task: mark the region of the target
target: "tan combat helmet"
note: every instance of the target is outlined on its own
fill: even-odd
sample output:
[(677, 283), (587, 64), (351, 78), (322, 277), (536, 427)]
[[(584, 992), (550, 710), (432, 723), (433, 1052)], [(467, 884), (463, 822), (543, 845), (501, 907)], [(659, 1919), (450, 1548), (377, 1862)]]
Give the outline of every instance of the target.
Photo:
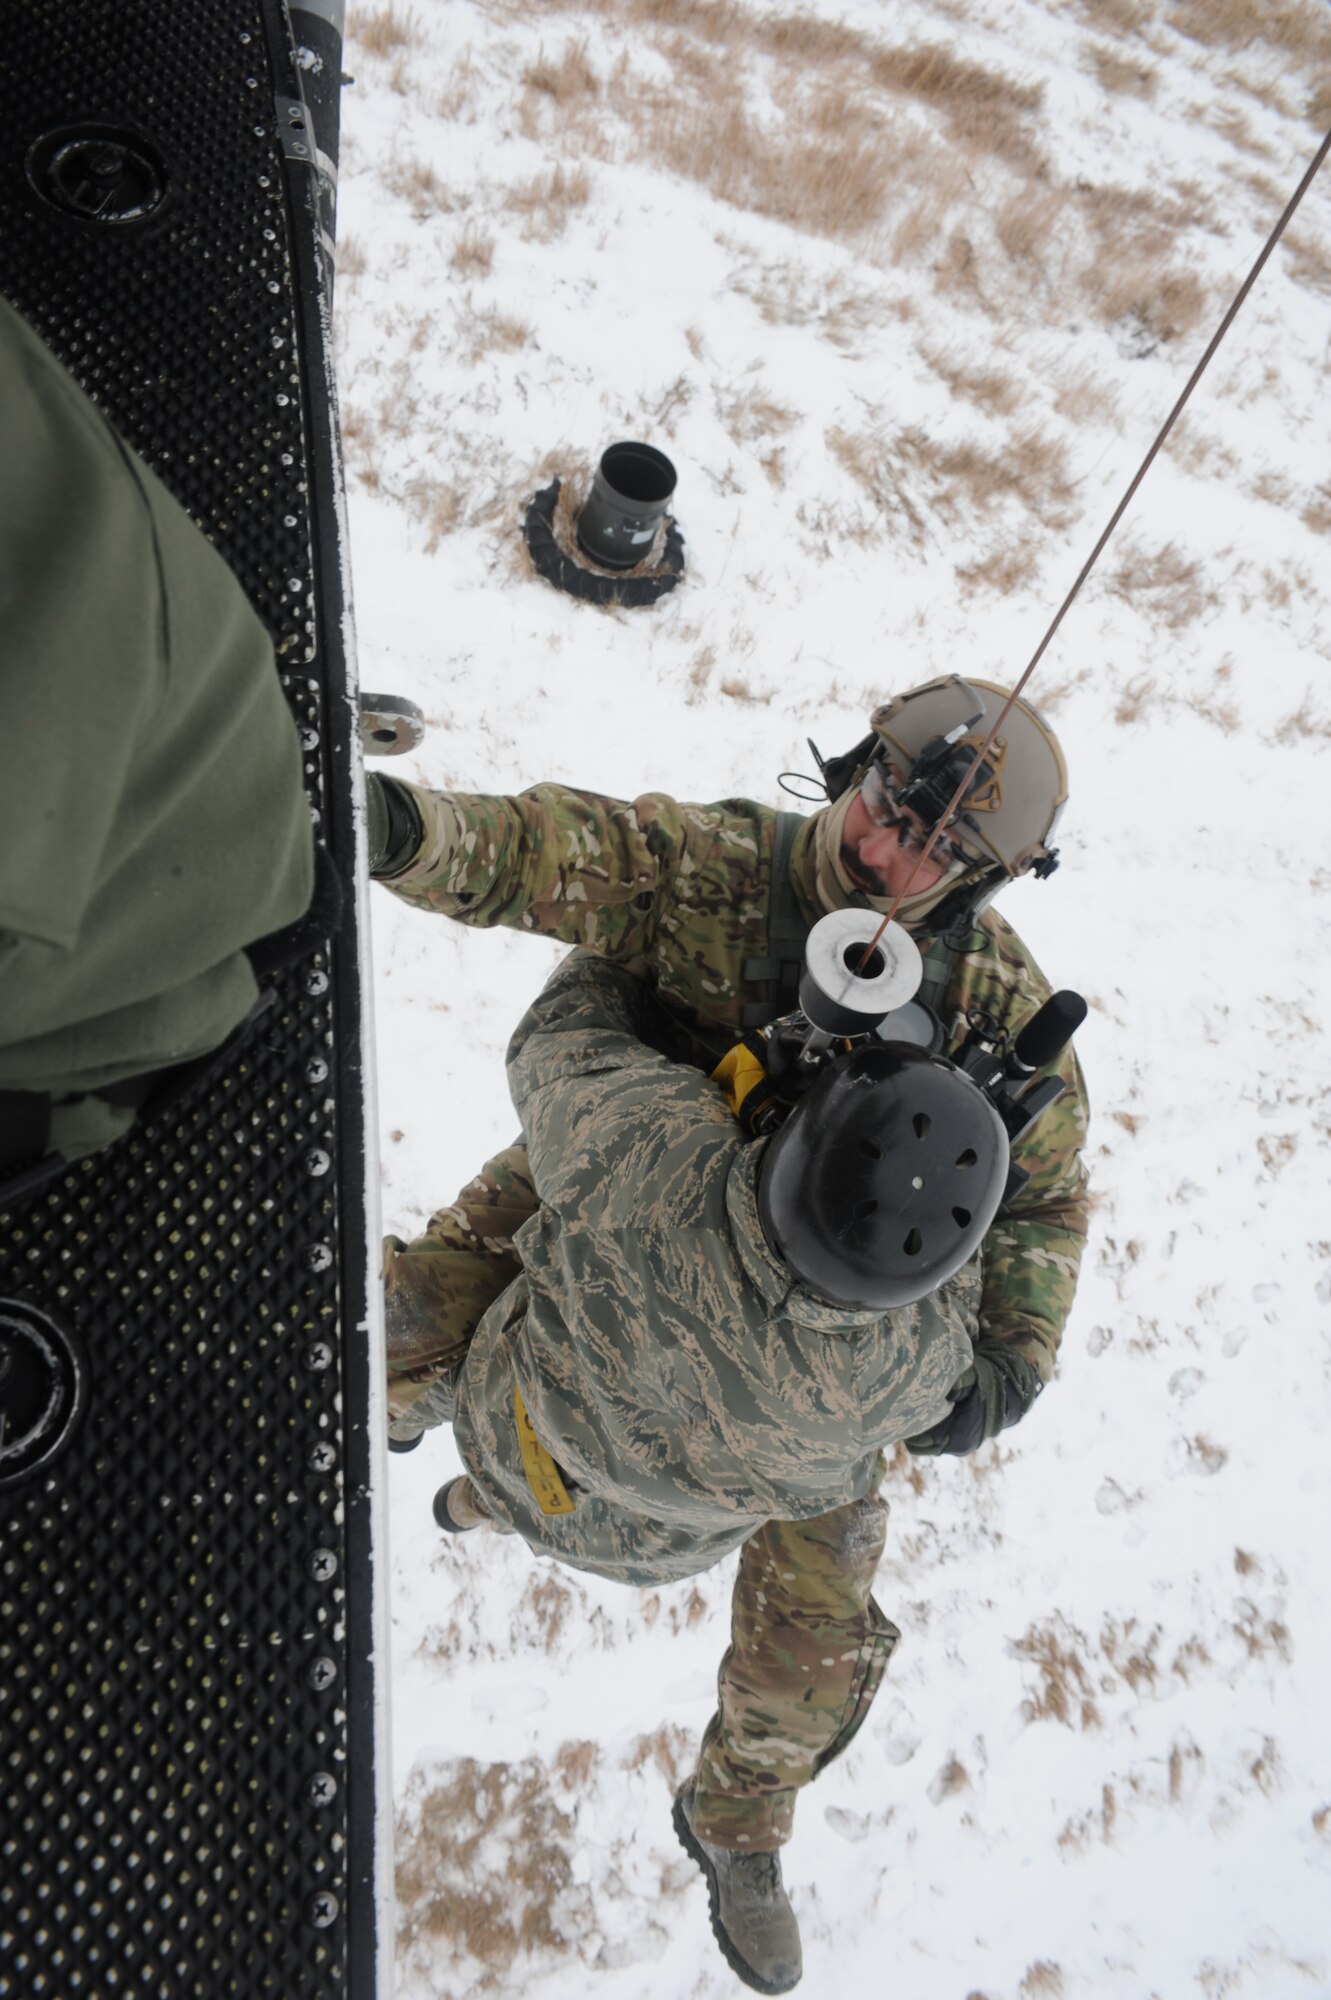
[[(1067, 771), (1059, 741), (1033, 706), (1020, 697), (1009, 713), (954, 821), (946, 829), (949, 840), (987, 874), (997, 865), (1010, 880), (1031, 871), (1044, 877), (1058, 864), (1051, 842), (1067, 796)], [(877, 708), (869, 720), (888, 757), (910, 780), (923, 751), (945, 740), (974, 756), (1011, 692), (993, 683), (951, 675), (908, 691)], [(951, 796), (964, 766), (950, 761), (954, 774), (944, 796)]]

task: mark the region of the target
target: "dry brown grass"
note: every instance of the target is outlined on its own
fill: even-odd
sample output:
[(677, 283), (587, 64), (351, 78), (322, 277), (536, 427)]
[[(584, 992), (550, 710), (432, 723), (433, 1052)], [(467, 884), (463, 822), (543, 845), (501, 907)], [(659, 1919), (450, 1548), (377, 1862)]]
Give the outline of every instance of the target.
[(1215, 602), (1211, 576), (1213, 566), (1186, 555), (1172, 542), (1148, 551), (1140, 543), (1130, 543), (1104, 577), (1103, 587), (1169, 631), (1179, 631), (1195, 620)]
[(1166, 343), (1191, 332), (1202, 317), (1207, 305), (1207, 293), (1195, 272), (1187, 269), (1169, 269), (1151, 256), (1128, 257), (1121, 264), (1095, 267), (1097, 281), (1094, 303), (1101, 317), (1110, 323), (1131, 318), (1154, 340)]
[(877, 117), (861, 105), (847, 106), (838, 131), (830, 134), (795, 114), (777, 129), (762, 124), (750, 113), (738, 83), (721, 73), (713, 78), (710, 99), (672, 94), (637, 129), (641, 150), (673, 172), (702, 182), (720, 201), (773, 218), (808, 233), (839, 238), (857, 238), (878, 224), (889, 179), (892, 148)]
[(1019, 187), (999, 204), (994, 216), (995, 234), (1006, 255), (1015, 263), (1042, 264), (1049, 252), (1054, 238), (1069, 218), (1069, 196), (1064, 188), (1042, 186), (1037, 188)]
[(1003, 595), (1012, 595), (1025, 588), (1039, 572), (1039, 555), (1029, 542), (1010, 542), (986, 555), (958, 565), (955, 573), (959, 585), (966, 594), (982, 590)]
[(474, 119), (477, 88), (480, 78), (470, 49), (464, 48), (450, 65), (445, 84), (434, 97), (433, 109), (436, 116), (448, 122), (470, 122)]
[(482, 1967), (481, 1981), (467, 1990), (482, 1993), (520, 1960), (534, 1954), (560, 1961), (576, 1956), (578, 1939), (592, 1920), (590, 1894), (573, 1883), (566, 1817), (556, 1797), (548, 1769), (540, 1759), (488, 1765), (466, 1757), (449, 1764), (446, 1777), (424, 1792), (417, 1811), (400, 1815), (395, 1843), (399, 1951), (409, 1956), (415, 1948), (432, 1953), (441, 1947)]
[(493, 308), (476, 309), (468, 296), (455, 315), (454, 349), (469, 365), (474, 366), (493, 353), (519, 350), (535, 340), (535, 331), (531, 324), (512, 314)]
[(493, 267), (495, 239), (476, 222), (467, 222), (456, 238), (450, 256), (450, 267), (466, 276), (478, 277), (488, 275)]
[[(553, 129), (585, 155), (608, 150), (601, 105), (620, 122), (629, 146), (641, 156), (706, 185), (717, 198), (818, 234), (855, 239), (878, 225), (887, 189), (928, 188), (932, 175), (909, 171), (943, 140), (960, 165), (993, 154), (1029, 173), (1045, 170), (1027, 122), (1042, 100), (1042, 89), (965, 60), (946, 47), (904, 48), (888, 45), (845, 25), (796, 14), (757, 17), (729, 0), (590, 0), (589, 9), (639, 33), (672, 66), (671, 80), (649, 79), (623, 57), (602, 82), (587, 61), (585, 44), (569, 44), (558, 59), (541, 58), (527, 73), (520, 123), (529, 136)], [(929, 108), (939, 129), (931, 139), (899, 116), (903, 100)], [(765, 59), (762, 113), (755, 113), (748, 98), (748, 72), (755, 59)], [(563, 12), (560, 0), (544, 0), (544, 12)]]
[(740, 389), (724, 387), (716, 390), (714, 399), (717, 416), (726, 432), (736, 444), (749, 448), (780, 438), (800, 421), (800, 412), (774, 398), (759, 386)]
[(354, 9), (349, 13), (347, 23), (348, 37), (363, 53), (377, 57), (384, 57), (416, 45), (420, 39), (420, 23), (414, 12), (406, 8), (399, 9), (392, 0), (386, 0), (386, 4), (368, 10)]
[(1056, 1615), (1052, 1620), (1032, 1625), (1022, 1637), (1009, 1643), (1010, 1652), (1036, 1666), (1041, 1685), (1025, 1699), (1023, 1711), (1029, 1721), (1046, 1719), (1083, 1730), (1098, 1727), (1101, 1719), (1095, 1700), (1086, 1636)]
[(694, 1742), (689, 1732), (677, 1724), (662, 1724), (654, 1731), (636, 1738), (621, 1759), (621, 1768), (632, 1773), (653, 1767), (672, 1791), (681, 1783), (693, 1760)]
[(1054, 1962), (1038, 1960), (1029, 1966), (1020, 1983), (1018, 1990), (1021, 2000), (1061, 2000), (1066, 1991), (1064, 1977), (1060, 1966)]
[(536, 62), (524, 71), (522, 81), (526, 89), (562, 105), (599, 95), (600, 81), (588, 55), (588, 45), (585, 37), (578, 37), (566, 43), (558, 58), (549, 58), (542, 47)]
[[(1324, 298), (1331, 297), (1331, 254), (1325, 237), (1306, 227), (1291, 226), (1283, 241), (1282, 248), (1286, 269), (1294, 280)], [(1331, 110), (1326, 123), (1331, 127)]]
[(389, 191), (406, 201), (417, 220), (424, 220), (437, 213), (450, 213), (465, 205), (465, 199), (447, 185), (428, 162), (415, 157), (407, 158), (398, 156), (390, 161), (383, 174), (384, 183)]
[(706, 696), (711, 675), (716, 663), (716, 648), (712, 645), (706, 645), (697, 652), (689, 669), (687, 703), (695, 705)]
[(1207, 422), (1185, 414), (1176, 424), (1171, 432), (1166, 448), (1169, 457), (1179, 468), (1198, 478), (1208, 478), (1214, 481), (1241, 478), (1242, 466), (1236, 454), (1223, 444)]
[(1209, 111), (1207, 121), (1213, 130), (1238, 150), (1266, 160), (1274, 160), (1280, 157), (1278, 151), (1255, 131), (1246, 112), (1236, 104), (1224, 104)]
[(464, 523), (465, 503), (462, 493), (456, 486), (429, 477), (413, 481), (407, 488), (406, 497), (412, 513), (423, 524), (426, 534), (426, 554), (434, 554), (443, 539), (457, 530)]
[(1169, 0), (1167, 21), (1178, 33), (1205, 46), (1244, 49), (1264, 40), (1293, 62), (1311, 68), (1331, 64), (1331, 23), (1326, 8), (1311, 0)]
[(1311, 694), (1306, 694), (1299, 706), (1281, 719), (1267, 739), (1282, 747), (1294, 747), (1304, 744), (1309, 738), (1331, 742), (1331, 720), (1314, 706)]
[(1053, 404), (1057, 413), (1073, 424), (1118, 424), (1120, 409), (1117, 390), (1102, 372), (1088, 362), (1056, 369), (1052, 378)]
[[(1038, 706), (1042, 713), (1056, 713), (1075, 690), (1087, 684), (1092, 677), (1092, 669), (1087, 665), (1051, 681), (1041, 678), (1038, 689)], [(1120, 1123), (1124, 1123), (1130, 1114), (1115, 1114)], [(1126, 1129), (1135, 1131), (1135, 1124), (1126, 1124)]]
[[(1024, 121), (1043, 104), (1043, 85), (1023, 82), (972, 62), (943, 46), (905, 47), (889, 45), (851, 26), (799, 12), (758, 16), (731, 0), (588, 0), (579, 12), (605, 15), (652, 35), (663, 52), (680, 66), (690, 84), (714, 84), (726, 67), (699, 46), (740, 59), (756, 54), (771, 59), (778, 84), (821, 76), (829, 103), (867, 85), (889, 97), (904, 97), (928, 106), (946, 121), (953, 136), (974, 152), (996, 154), (1030, 167), (1040, 158)], [(536, 0), (523, 14), (565, 11), (566, 0)], [(826, 115), (827, 130), (834, 131), (838, 118), (830, 108)]]
[(1101, 32), (1113, 31), (1123, 35), (1136, 35), (1153, 21), (1156, 9), (1156, 0), (1075, 0), (1081, 12), (1088, 16), (1097, 30)]
[(1154, 96), (1159, 81), (1157, 68), (1136, 52), (1130, 52), (1102, 43), (1093, 43), (1085, 54), (1085, 67), (1094, 74), (1102, 89), (1107, 92), (1148, 99)]
[(560, 163), (552, 168), (511, 188), (504, 199), (505, 208), (523, 219), (522, 233), (529, 240), (549, 242), (562, 234), (572, 213), (588, 204), (592, 191), (591, 175), (585, 167), (566, 168)]
[(1012, 414), (1021, 402), (1023, 394), (1022, 386), (1010, 376), (992, 368), (972, 368), (951, 354), (924, 345), (921, 351), (927, 364), (955, 397), (961, 397), (973, 403), (987, 414), (998, 416)]
[(772, 699), (772, 692), (759, 693), (741, 676), (730, 676), (720, 682), (720, 694), (742, 705), (759, 706), (768, 705)]
[[(792, 262), (767, 263), (743, 254), (727, 278), (730, 289), (752, 300), (766, 323), (783, 326), (808, 326), (840, 352), (860, 353), (890, 328), (891, 323), (914, 316), (910, 298), (865, 290), (846, 277), (813, 275)], [(737, 247), (723, 241), (728, 250)]]
[(337, 241), (337, 276), (351, 281), (363, 277), (368, 267), (368, 259), (364, 245), (358, 237), (348, 232)]
[(1320, 534), (1331, 534), (1331, 480), (1316, 489), (1301, 513), (1301, 520), (1314, 532)]
[(1289, 478), (1284, 474), (1268, 469), (1257, 475), (1248, 485), (1246, 491), (1256, 500), (1284, 511), (1292, 505), (1294, 498), (1294, 488)]
[(1121, 727), (1140, 721), (1155, 691), (1156, 683), (1153, 677), (1144, 674), (1135, 677), (1125, 685), (1114, 709), (1114, 721)]

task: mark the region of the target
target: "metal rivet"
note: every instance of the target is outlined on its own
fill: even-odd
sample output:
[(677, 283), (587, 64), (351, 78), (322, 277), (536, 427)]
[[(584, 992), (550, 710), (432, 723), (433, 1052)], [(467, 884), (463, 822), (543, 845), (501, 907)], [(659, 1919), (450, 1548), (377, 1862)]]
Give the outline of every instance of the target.
[(319, 1891), (312, 1895), (306, 1902), (306, 1919), (312, 1927), (321, 1929), (330, 1927), (335, 1923), (339, 1914), (338, 1898), (328, 1891)]
[(323, 1341), (318, 1341), (311, 1344), (305, 1351), (303, 1358), (306, 1367), (315, 1372), (326, 1370), (332, 1363), (334, 1357), (331, 1345)]
[(317, 1656), (309, 1665), (306, 1676), (308, 1685), (316, 1692), (326, 1691), (337, 1680), (337, 1668), (335, 1663), (329, 1656)]
[(336, 1798), (338, 1789), (336, 1778), (330, 1773), (321, 1771), (314, 1773), (306, 1785), (305, 1792), (306, 1802), (312, 1807), (321, 1809), (332, 1804)]
[(309, 1577), (316, 1582), (328, 1581), (335, 1575), (338, 1567), (338, 1558), (333, 1550), (325, 1548), (316, 1548), (309, 1555), (306, 1566)]

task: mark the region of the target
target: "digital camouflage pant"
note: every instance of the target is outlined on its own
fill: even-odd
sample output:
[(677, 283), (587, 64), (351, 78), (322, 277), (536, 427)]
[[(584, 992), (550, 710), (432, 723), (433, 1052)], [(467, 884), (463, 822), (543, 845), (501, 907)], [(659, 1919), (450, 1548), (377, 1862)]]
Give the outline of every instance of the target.
[[(870, 1589), (885, 1541), (887, 1506), (876, 1494), (805, 1522), (767, 1521), (742, 1545), (732, 1604), (732, 1636), (718, 1673), (718, 1707), (704, 1734), (696, 1777), (696, 1831), (716, 1845), (753, 1851), (774, 1850), (790, 1838), (796, 1793), (848, 1744), (864, 1720), (900, 1634), (877, 1606)], [(414, 1403), (455, 1378), (482, 1313), (521, 1270), (512, 1236), (538, 1205), (522, 1145), (505, 1149), (410, 1243), (388, 1236), (384, 1263), (390, 1418), (403, 1418)]]

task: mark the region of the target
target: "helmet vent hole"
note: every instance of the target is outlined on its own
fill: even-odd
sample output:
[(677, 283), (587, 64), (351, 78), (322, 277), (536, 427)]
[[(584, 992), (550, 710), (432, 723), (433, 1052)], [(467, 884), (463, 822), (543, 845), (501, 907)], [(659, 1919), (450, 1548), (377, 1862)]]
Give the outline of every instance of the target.
[(881, 1161), (883, 1156), (881, 1148), (875, 1143), (868, 1139), (860, 1139), (859, 1144), (860, 1150), (864, 1156), (874, 1161)]
[(918, 1228), (912, 1228), (903, 1243), (903, 1250), (906, 1255), (913, 1256), (919, 1254), (923, 1244), (922, 1235)]
[(879, 1205), (877, 1199), (864, 1199), (857, 1203), (852, 1211), (853, 1218), (858, 1221), (866, 1219), (877, 1211)]
[(958, 1168), (968, 1168), (976, 1164), (978, 1155), (973, 1148), (967, 1148), (957, 1157), (956, 1164)]
[(970, 1225), (972, 1218), (971, 1211), (955, 1205), (952, 1209), (952, 1215), (958, 1226), (964, 1229)]
[(924, 1139), (929, 1131), (931, 1122), (929, 1116), (922, 1112), (917, 1112), (914, 1116), (912, 1122), (915, 1133), (918, 1138)]

